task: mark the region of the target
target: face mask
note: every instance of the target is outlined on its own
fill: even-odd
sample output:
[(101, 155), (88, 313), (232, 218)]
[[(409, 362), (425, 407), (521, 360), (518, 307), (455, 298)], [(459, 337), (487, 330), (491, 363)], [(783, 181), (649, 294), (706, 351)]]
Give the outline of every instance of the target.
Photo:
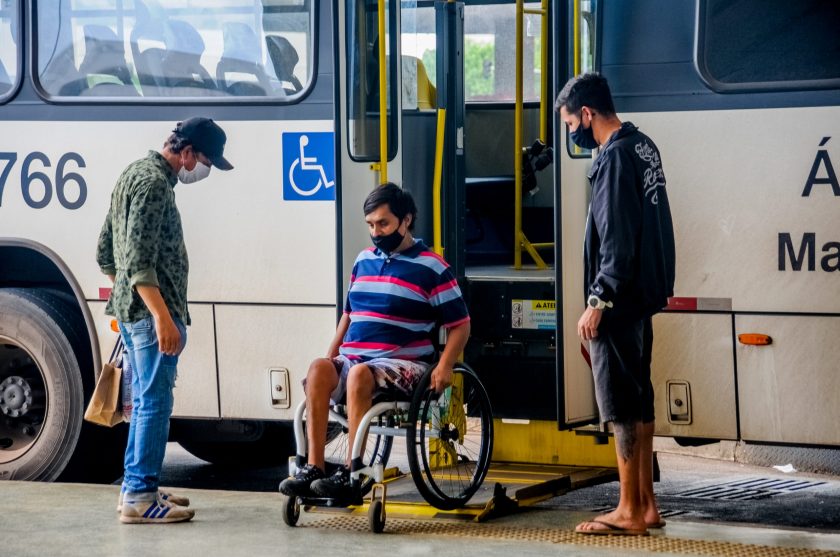
[(178, 171), (178, 177), (181, 182), (185, 184), (189, 184), (197, 182), (206, 178), (210, 173), (211, 167), (204, 164), (200, 161), (196, 161), (196, 166), (191, 170), (187, 170), (185, 165)]
[(595, 140), (591, 123), (589, 128), (584, 128), (581, 114), (581, 121), (576, 130), (570, 133), (570, 138), (575, 144), (581, 148), (590, 150), (599, 147), (599, 143)]
[(371, 239), (374, 244), (379, 250), (388, 255), (390, 255), (402, 242), (405, 236), (399, 232), (399, 226), (395, 231), (387, 235), (381, 236), (375, 236), (371, 235)]

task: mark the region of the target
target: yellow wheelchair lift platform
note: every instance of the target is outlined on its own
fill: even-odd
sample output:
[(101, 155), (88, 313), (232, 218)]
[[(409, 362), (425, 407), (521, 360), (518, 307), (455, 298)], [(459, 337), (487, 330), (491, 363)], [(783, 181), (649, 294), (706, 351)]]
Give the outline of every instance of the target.
[[(466, 506), (453, 510), (440, 510), (426, 503), (418, 492), (410, 475), (395, 468), (387, 469), (383, 483), (376, 486), (372, 492), (376, 499), (383, 499), (385, 508), (389, 517), (415, 519), (455, 519), (482, 522), (514, 513), (521, 509), (577, 489), (617, 480), (618, 476), (613, 439), (594, 435), (598, 430), (587, 428), (576, 431), (557, 431), (555, 422), (518, 421), (514, 423), (496, 419), (494, 423), (494, 444), (493, 461), (481, 487)], [(368, 514), (371, 503), (367, 499), (363, 505), (344, 507), (303, 506), (303, 510), (309, 512), (348, 515)]]

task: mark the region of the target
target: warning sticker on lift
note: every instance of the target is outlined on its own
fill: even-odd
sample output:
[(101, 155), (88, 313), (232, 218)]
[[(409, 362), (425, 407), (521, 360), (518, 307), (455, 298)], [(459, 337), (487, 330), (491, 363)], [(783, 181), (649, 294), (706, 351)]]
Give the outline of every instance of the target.
[(556, 327), (556, 302), (553, 300), (512, 300), (511, 323), (512, 328), (517, 329), (549, 329), (554, 330)]

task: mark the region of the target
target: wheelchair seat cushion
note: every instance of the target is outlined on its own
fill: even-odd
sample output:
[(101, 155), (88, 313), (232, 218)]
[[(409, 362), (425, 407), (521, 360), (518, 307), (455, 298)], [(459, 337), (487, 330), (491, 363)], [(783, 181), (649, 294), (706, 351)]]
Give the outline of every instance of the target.
[[(338, 356), (332, 360), (339, 377), (339, 384), (330, 396), (334, 404), (342, 404), (346, 402), (347, 380), (350, 369), (356, 365), (366, 365), (373, 375), (376, 385), (373, 395), (374, 401), (410, 401), (417, 384), (432, 365), (426, 362), (396, 359), (377, 358), (362, 362), (351, 360), (345, 356)], [(303, 380), (304, 390), (307, 382)]]

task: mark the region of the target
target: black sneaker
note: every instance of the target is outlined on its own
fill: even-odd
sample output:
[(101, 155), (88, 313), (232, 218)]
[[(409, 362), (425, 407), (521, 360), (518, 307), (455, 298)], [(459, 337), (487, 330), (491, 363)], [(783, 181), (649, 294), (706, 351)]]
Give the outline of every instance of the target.
[(313, 492), (320, 496), (334, 499), (345, 500), (349, 500), (352, 496), (350, 469), (346, 466), (339, 466), (331, 476), (318, 480), (312, 483), (311, 488)]
[(298, 469), (295, 475), (284, 480), (280, 483), (279, 488), (280, 492), (288, 496), (307, 497), (313, 495), (310, 488), (311, 484), (317, 480), (325, 478), (324, 472), (316, 466), (311, 464), (307, 464), (303, 467)]

